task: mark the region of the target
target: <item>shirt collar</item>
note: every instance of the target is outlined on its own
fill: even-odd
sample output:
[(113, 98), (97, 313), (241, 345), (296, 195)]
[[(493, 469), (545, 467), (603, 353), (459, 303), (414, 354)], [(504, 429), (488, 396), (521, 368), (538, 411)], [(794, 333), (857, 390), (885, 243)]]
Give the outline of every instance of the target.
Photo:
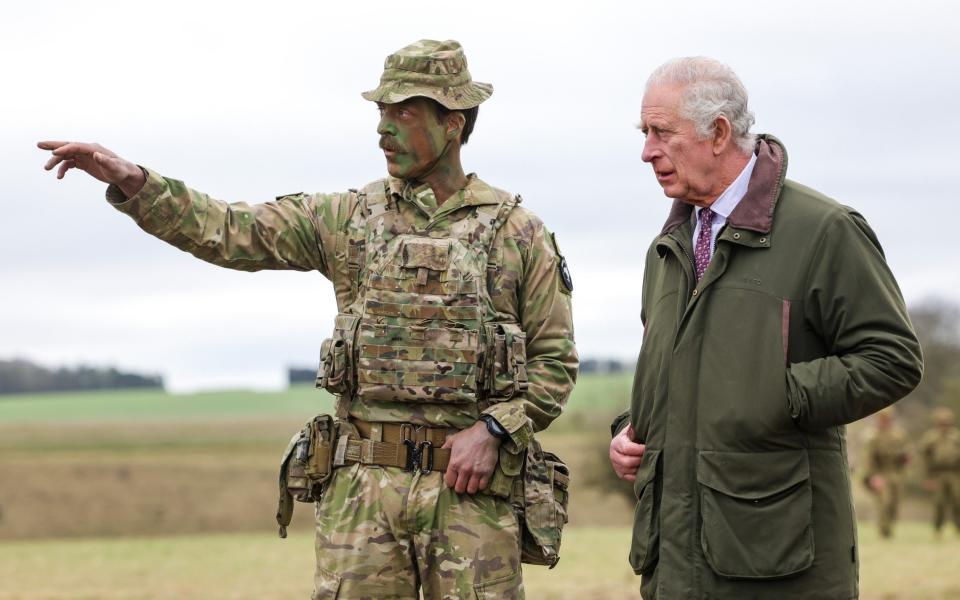
[[(746, 194), (752, 173), (757, 160), (756, 154), (751, 154), (751, 158), (737, 177), (709, 207), (713, 212), (727, 219)], [(699, 214), (699, 206), (695, 212)]]

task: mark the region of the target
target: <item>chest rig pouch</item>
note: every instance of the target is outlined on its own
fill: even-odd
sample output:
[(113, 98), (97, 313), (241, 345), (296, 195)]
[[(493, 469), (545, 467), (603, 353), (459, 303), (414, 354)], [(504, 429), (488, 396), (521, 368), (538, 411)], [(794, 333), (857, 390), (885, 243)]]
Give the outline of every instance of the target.
[(526, 388), (525, 339), (519, 325), (491, 323), (495, 311), (487, 292), (488, 258), (494, 237), (519, 200), (490, 190), (489, 200), (467, 207), (474, 213), (466, 218), (420, 229), (401, 216), (382, 181), (360, 191), (361, 214), (365, 215), (364, 263), (358, 274), (357, 298), (337, 318), (334, 336), (323, 344), (318, 386), (341, 396), (341, 402), (353, 400), (372, 405), (384, 402), (473, 404), (507, 398)]

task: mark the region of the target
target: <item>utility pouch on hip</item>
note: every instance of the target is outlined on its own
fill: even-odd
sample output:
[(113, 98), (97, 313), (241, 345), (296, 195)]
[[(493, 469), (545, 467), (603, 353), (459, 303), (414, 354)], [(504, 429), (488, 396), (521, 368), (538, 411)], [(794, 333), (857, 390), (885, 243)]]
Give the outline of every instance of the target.
[(526, 334), (518, 324), (504, 323), (490, 323), (484, 325), (485, 343), (484, 369), (486, 377), (486, 388), (488, 399), (493, 402), (505, 400), (525, 392), (528, 387), (528, 378), (526, 364)]
[(336, 423), (331, 415), (318, 415), (293, 436), (288, 445), (282, 458), (279, 476), (279, 499), (276, 517), (279, 525), (279, 534), (281, 538), (286, 538), (286, 528), (291, 520), (295, 501), (312, 503), (319, 500), (325, 484), (332, 474), (333, 442), (336, 438)]
[(513, 497), (515, 485), (522, 484), (522, 473), (525, 461), (526, 452), (511, 453), (507, 449), (505, 444), (501, 444), (499, 451), (498, 463), (485, 492), (490, 495), (509, 499)]
[(521, 524), (521, 562), (529, 564), (555, 566), (559, 560), (562, 529), (568, 520), (567, 514), (569, 477), (568, 467), (554, 454), (543, 451), (537, 440), (531, 440), (528, 447), (522, 483), (514, 486), (514, 497), (512, 501)]
[(354, 343), (359, 317), (351, 314), (341, 313), (336, 316), (333, 337), (324, 340), (321, 346), (319, 367), (315, 387), (324, 389), (333, 394), (342, 395), (349, 394), (354, 388), (355, 371), (354, 360)]

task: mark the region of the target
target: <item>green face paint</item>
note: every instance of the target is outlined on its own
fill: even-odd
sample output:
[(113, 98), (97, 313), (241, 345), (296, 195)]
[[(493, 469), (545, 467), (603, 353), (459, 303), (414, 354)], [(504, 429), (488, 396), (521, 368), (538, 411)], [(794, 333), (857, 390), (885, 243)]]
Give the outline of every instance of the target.
[(443, 168), (442, 161), (450, 142), (447, 136), (444, 124), (439, 121), (430, 103), (423, 98), (416, 97), (397, 104), (377, 104), (381, 117), (377, 130), (380, 135), (380, 146), (387, 160), (387, 169), (391, 176), (402, 179), (419, 179), (431, 172), (436, 168)]

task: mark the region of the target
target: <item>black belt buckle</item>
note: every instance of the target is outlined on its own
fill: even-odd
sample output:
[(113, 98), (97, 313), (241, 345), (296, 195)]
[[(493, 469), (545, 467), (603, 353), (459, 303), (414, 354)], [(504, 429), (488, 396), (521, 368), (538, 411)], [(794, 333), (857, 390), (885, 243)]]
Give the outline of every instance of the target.
[[(433, 472), (434, 460), (434, 445), (429, 441), (422, 441), (418, 443), (410, 439), (406, 439), (402, 442), (407, 448), (407, 453), (406, 464), (403, 470), (410, 471), (420, 470), (421, 474), (425, 475)], [(422, 463), (426, 457), (426, 466)]]

